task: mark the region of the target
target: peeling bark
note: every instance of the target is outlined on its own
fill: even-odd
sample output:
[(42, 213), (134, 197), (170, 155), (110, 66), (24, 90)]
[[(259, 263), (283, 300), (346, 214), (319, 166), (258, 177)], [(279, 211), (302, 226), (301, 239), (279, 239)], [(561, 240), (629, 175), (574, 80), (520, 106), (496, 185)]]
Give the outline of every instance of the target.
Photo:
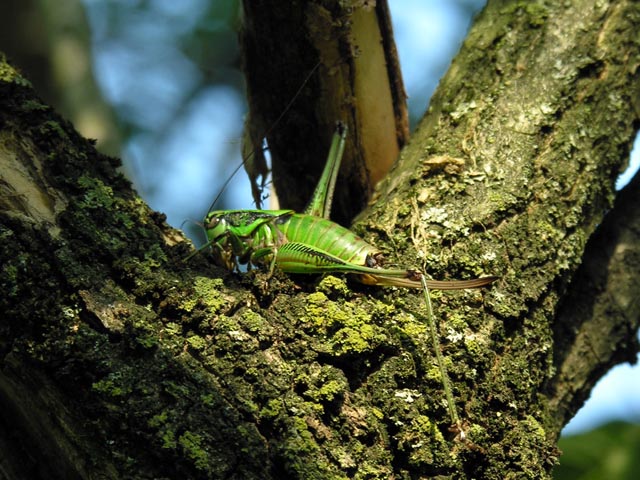
[(405, 94), (386, 1), (378, 2), (359, 1), (353, 2), (314, 0), (299, 4), (275, 1), (243, 2), (244, 20), (240, 35), (250, 110), (248, 128), (252, 141), (250, 150), (257, 153), (249, 158), (250, 170), (264, 171), (264, 167), (256, 167), (261, 161), (262, 138), (266, 138), (273, 161), (273, 178), (280, 206), (302, 211), (310, 198), (325, 161), (329, 143), (337, 120), (347, 124), (350, 139), (345, 151), (342, 168), (342, 179), (336, 194), (333, 216), (339, 223), (346, 224), (365, 207), (374, 187), (390, 168), (408, 137), (408, 117)]

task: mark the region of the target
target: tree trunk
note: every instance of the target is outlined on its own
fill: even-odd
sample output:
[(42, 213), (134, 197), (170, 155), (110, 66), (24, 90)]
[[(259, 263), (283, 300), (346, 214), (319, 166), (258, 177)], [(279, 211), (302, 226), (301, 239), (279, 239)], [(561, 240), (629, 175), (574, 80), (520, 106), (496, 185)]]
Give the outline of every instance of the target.
[(613, 364), (635, 358), (638, 321), (638, 179), (631, 183), (612, 205), (614, 179), (626, 161), (640, 113), (640, 8), (633, 1), (585, 2), (554, 4), (490, 2), (478, 19), (396, 167), (376, 190), (375, 203), (362, 214), (355, 228), (397, 264), (424, 268), (436, 278), (465, 278), (491, 273), (502, 278), (488, 290), (433, 294), (444, 350), (466, 436), (465, 442), (451, 432), (441, 381), (425, 326), (421, 296), (404, 290), (366, 288), (335, 277), (290, 279), (277, 273), (265, 288), (261, 274), (231, 275), (215, 268), (204, 254), (185, 263), (189, 248), (181, 235), (164, 224), (162, 215), (150, 211), (115, 170), (119, 162), (103, 156), (35, 96), (28, 83), (0, 58), (0, 233), (1, 285), (0, 360), (0, 472), (7, 478), (485, 478), (549, 478), (558, 454), (555, 444), (561, 428), (576, 411), (599, 376)]

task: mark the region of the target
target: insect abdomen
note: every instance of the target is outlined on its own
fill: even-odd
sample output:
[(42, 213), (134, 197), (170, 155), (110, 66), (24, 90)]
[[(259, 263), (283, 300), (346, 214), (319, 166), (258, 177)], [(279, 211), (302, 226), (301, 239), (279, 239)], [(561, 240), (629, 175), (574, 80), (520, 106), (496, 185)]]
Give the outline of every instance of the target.
[(365, 266), (367, 255), (373, 256), (379, 251), (373, 247), (349, 230), (329, 220), (304, 214), (294, 214), (281, 224), (277, 225), (289, 242), (295, 242), (305, 244), (325, 251), (348, 263)]

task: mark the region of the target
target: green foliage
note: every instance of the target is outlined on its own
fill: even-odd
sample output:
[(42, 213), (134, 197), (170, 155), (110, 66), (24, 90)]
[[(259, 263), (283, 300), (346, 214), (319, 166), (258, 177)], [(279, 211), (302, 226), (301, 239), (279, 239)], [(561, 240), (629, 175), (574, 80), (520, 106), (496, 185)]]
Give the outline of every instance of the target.
[(560, 458), (560, 466), (555, 469), (553, 477), (557, 480), (598, 480), (602, 479), (629, 480), (636, 479), (640, 470), (640, 458), (637, 453), (640, 449), (640, 425), (629, 424), (624, 422), (612, 422), (583, 434), (560, 438), (559, 447), (564, 453)]

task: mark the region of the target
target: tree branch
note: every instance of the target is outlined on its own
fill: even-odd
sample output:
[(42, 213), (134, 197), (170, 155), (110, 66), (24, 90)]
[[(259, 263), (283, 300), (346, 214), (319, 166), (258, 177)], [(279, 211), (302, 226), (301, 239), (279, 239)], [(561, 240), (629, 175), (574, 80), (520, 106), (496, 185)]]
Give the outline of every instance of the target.
[(637, 300), (640, 284), (640, 175), (636, 175), (632, 181), (618, 194), (614, 208), (610, 211), (589, 241), (585, 250), (583, 262), (571, 284), (567, 295), (563, 300), (554, 323), (554, 358), (557, 372), (550, 387), (550, 407), (557, 417), (558, 428), (563, 427), (588, 397), (590, 391), (600, 377), (614, 365), (624, 362), (636, 363), (639, 346), (636, 333), (640, 324), (640, 304)]

